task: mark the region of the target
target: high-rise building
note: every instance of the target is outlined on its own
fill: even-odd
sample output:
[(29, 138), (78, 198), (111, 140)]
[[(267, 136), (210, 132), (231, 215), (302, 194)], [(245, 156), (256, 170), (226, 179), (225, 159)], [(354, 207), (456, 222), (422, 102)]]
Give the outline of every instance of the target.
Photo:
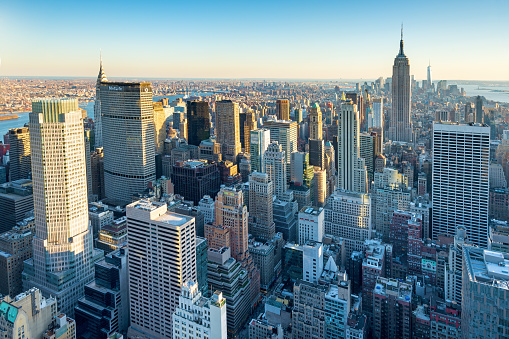
[(162, 102), (154, 102), (153, 105), (154, 127), (155, 143), (155, 154), (162, 154), (164, 151), (164, 145), (167, 135), (167, 129), (168, 125), (165, 111)]
[(270, 179), (269, 175), (265, 173), (253, 172), (249, 178), (249, 233), (253, 234), (255, 237), (267, 240), (272, 239), (275, 234), (275, 225), (273, 221), (273, 205), (272, 205), (274, 190), (274, 183)]
[(325, 233), (341, 237), (345, 240), (347, 257), (351, 256), (352, 252), (357, 251), (363, 251), (365, 241), (371, 239), (372, 235), (372, 229), (371, 220), (372, 216), (371, 205), (371, 197), (367, 194), (351, 192), (337, 189), (330, 197), (325, 208), (324, 224), (325, 228)]
[(11, 230), (4, 233), (0, 234), (0, 276), (3, 277), (0, 281), (0, 294), (14, 297), (23, 291), (22, 278), (23, 262), (31, 258), (32, 254), (33, 224), (33, 216), (21, 222)]
[(319, 140), (323, 139), (323, 130), (322, 115), (319, 104), (315, 103), (311, 108), (308, 115), (309, 119), (309, 139), (315, 139)]
[(36, 234), (33, 240), (33, 258), (24, 263), (24, 287), (34, 286), (41, 290), (44, 295), (56, 296), (60, 311), (73, 316), (76, 303), (84, 294), (84, 286), (94, 278), (92, 231), (89, 224), (88, 209), (85, 152), (83, 130), (83, 122), (76, 99), (37, 99), (32, 102), (32, 113), (30, 113), (30, 133), (32, 152), (32, 165), (34, 200), (35, 229)]
[(215, 219), (215, 204), (214, 199), (207, 195), (206, 195), (200, 200), (199, 205), (200, 210), (204, 213), (204, 222), (208, 224), (214, 223)]
[(252, 171), (263, 172), (263, 158), (266, 151), (270, 143), (270, 131), (266, 129), (259, 129), (250, 131), (250, 161)]
[(370, 187), (374, 177), (374, 170), (375, 160), (378, 155), (378, 149), (377, 145), (378, 141), (377, 134), (374, 132), (364, 132), (360, 134), (360, 150), (359, 155), (360, 153), (360, 158), (364, 159), (367, 171), (367, 175), (369, 184)]
[(289, 121), (289, 100), (287, 99), (280, 99), (276, 100), (276, 115), (279, 120), (284, 120)]
[(483, 100), (481, 96), (477, 96), (476, 98), (475, 107), (475, 122), (480, 124), (484, 123), (484, 117)]
[(403, 30), (401, 33), (400, 48), (399, 52), (394, 61), (392, 81), (392, 106), (389, 133), (389, 139), (393, 141), (412, 142), (413, 131), (411, 117), (411, 91), (410, 68), (409, 61), (403, 50)]
[(104, 162), (103, 155), (104, 155), (102, 147), (98, 147), (91, 155), (90, 163), (92, 184), (92, 194), (96, 196), (98, 200), (102, 200), (105, 196), (104, 187)]
[(442, 234), (454, 235), (457, 226), (465, 226), (470, 243), (487, 249), (488, 239), (489, 190), (490, 129), (491, 128), (480, 125), (442, 124), (433, 123), (433, 187), (432, 191), (433, 211), (432, 215), (433, 239)]
[(202, 101), (188, 101), (187, 104), (188, 138), (187, 140), (189, 145), (200, 146), (201, 141), (209, 139), (210, 135), (210, 121), (209, 106), (208, 102)]
[(256, 113), (252, 109), (247, 112), (242, 114), (241, 116), (244, 116), (244, 121), (241, 121), (240, 130), (241, 128), (241, 145), (245, 153), (250, 153), (250, 132), (257, 129)]
[(273, 182), (274, 194), (278, 197), (282, 197), (286, 192), (288, 188), (287, 185), (287, 179), (286, 170), (287, 170), (285, 153), (277, 142), (271, 142), (266, 151), (263, 157), (263, 164), (264, 172), (268, 174), (269, 180)]
[(364, 159), (360, 158), (360, 120), (357, 106), (351, 102), (346, 102), (341, 105), (341, 110), (338, 122), (338, 149), (336, 153), (338, 170), (337, 176), (338, 188), (356, 192), (367, 193), (367, 171)]
[(264, 128), (270, 130), (270, 141), (277, 141), (281, 145), (286, 157), (287, 169), (287, 173), (288, 181), (290, 178), (290, 157), (291, 153), (297, 151), (297, 129), (298, 125), (296, 122), (268, 119), (264, 124)]
[(156, 179), (155, 156), (155, 140), (154, 115), (152, 97), (152, 86), (148, 83), (137, 83), (109, 82), (100, 84), (100, 104), (101, 108), (103, 141), (105, 194), (110, 201), (116, 204), (125, 205), (131, 202), (133, 195), (142, 192)]
[(321, 169), (325, 169), (326, 156), (325, 153), (325, 143), (323, 139), (309, 139), (308, 143), (309, 145), (309, 163), (311, 166), (315, 166), (320, 168)]
[(194, 218), (174, 213), (168, 212), (166, 204), (140, 200), (127, 206), (126, 210), (127, 214), (129, 238), (129, 254), (128, 261), (130, 317), (131, 323), (128, 333), (129, 337), (169, 338), (173, 336), (173, 314), (178, 304), (183, 284), (188, 280), (196, 281), (197, 277), (196, 268), (196, 254), (195, 225)]
[(210, 290), (214, 290), (221, 291), (226, 301), (227, 324), (228, 334), (229, 338), (235, 338), (247, 320), (250, 313), (251, 283), (248, 273), (243, 269), (242, 265), (230, 256), (230, 249), (226, 247), (219, 249), (208, 249), (208, 281)]
[(33, 188), (33, 184), (31, 180), (27, 179), (20, 179), (16, 181), (0, 184), (0, 215), (3, 215), (0, 219), (0, 233), (6, 232), (16, 226), (17, 223), (22, 221), (26, 218), (28, 213), (34, 209)]
[(305, 185), (310, 188), (313, 175), (313, 166), (310, 165), (309, 160), (309, 154), (304, 152), (293, 152), (291, 155), (291, 180), (294, 184), (299, 185)]
[(95, 143), (94, 147), (103, 147), (103, 139), (102, 122), (101, 99), (100, 91), (101, 89), (101, 84), (109, 82), (103, 69), (102, 56), (100, 59), (100, 67), (99, 72), (96, 83), (96, 94), (94, 106), (94, 120), (95, 126), (94, 131)]
[(204, 160), (197, 160), (191, 159), (183, 162), (179, 162), (173, 166), (173, 172), (171, 176), (171, 180), (174, 186), (174, 193), (182, 195), (186, 200), (190, 200), (197, 204), (206, 195), (211, 197), (215, 197), (220, 188), (220, 175), (216, 163), (209, 163)]
[(298, 108), (296, 108), (294, 112), (294, 121), (295, 121), (300, 124), (302, 122), (303, 118), (303, 113), (302, 109)]
[(224, 100), (215, 103), (215, 109), (216, 113), (215, 118), (215, 129), (216, 141), (222, 146), (222, 156), (223, 160), (227, 160), (237, 164), (237, 156), (241, 151), (240, 135), (239, 114), (239, 104), (230, 100)]
[(313, 206), (324, 207), (326, 203), (327, 199), (327, 175), (326, 171), (321, 169), (318, 167), (314, 167), (313, 180), (311, 185), (312, 189), (312, 196)]
[(206, 339), (211, 339), (215, 338), (222, 339), (227, 339), (227, 318), (226, 311), (227, 307), (225, 299), (221, 291), (217, 291), (209, 298), (203, 297), (196, 282), (189, 281), (184, 283), (177, 307), (173, 316), (173, 339), (201, 338)]
[(320, 207), (305, 206), (299, 211), (298, 216), (298, 244), (305, 244), (309, 240), (317, 242), (322, 242), (322, 239), (325, 232), (324, 223), (324, 209)]
[(8, 133), (9, 147), (10, 145), (9, 154), (9, 181), (15, 181), (21, 179), (28, 179), (31, 171), (31, 159), (30, 136), (28, 127), (24, 127), (20, 128), (10, 129)]
[(427, 84), (429, 87), (429, 88), (433, 89), (432, 74), (432, 70), (430, 62), (427, 68)]
[(100, 338), (105, 339), (115, 332), (126, 333), (129, 323), (129, 303), (128, 286), (127, 247), (123, 247), (112, 252), (107, 255), (100, 261), (95, 264), (95, 280), (85, 286), (85, 296), (79, 300), (75, 310), (77, 326), (77, 335), (92, 338)]
[(465, 246), (463, 249), (464, 256), (463, 263), (463, 283), (462, 294), (463, 298), (461, 320), (461, 331), (464, 338), (500, 338), (509, 335), (509, 325), (508, 321), (509, 307), (506, 302), (507, 298), (507, 281), (509, 281), (509, 275), (506, 269), (509, 265), (509, 255), (504, 253), (491, 251), (471, 246)]
[(412, 300), (413, 288), (411, 282), (403, 282), (396, 279), (391, 279), (382, 277), (378, 277), (374, 291), (374, 306), (373, 329), (373, 338), (402, 338), (409, 339), (413, 338), (412, 333)]
[(384, 125), (383, 101), (383, 98), (375, 98), (374, 97), (372, 106), (373, 108), (373, 124), (371, 127), (383, 129)]

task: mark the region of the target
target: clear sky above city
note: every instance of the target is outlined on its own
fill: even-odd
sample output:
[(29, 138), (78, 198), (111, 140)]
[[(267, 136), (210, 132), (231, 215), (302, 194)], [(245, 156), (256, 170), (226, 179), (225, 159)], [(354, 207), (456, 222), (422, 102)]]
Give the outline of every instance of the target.
[(97, 76), (100, 48), (108, 77), (163, 78), (359, 79), (391, 76), (393, 60), (399, 49), (400, 25), (404, 23), (405, 54), (410, 58), (411, 72), (418, 79), (425, 78), (427, 64), (431, 60), (434, 79), (465, 80), (509, 80), (509, 1), (361, 1), (207, 1), (203, 0), (187, 1), (54, 1), (0, 0), (0, 76)]

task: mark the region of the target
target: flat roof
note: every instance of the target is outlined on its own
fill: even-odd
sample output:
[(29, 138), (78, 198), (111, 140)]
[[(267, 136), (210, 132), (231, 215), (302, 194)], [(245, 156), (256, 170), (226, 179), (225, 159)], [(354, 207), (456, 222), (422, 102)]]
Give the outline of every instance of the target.
[(182, 226), (193, 219), (190, 217), (183, 215), (171, 212), (167, 212), (156, 219), (156, 221), (165, 223), (176, 226)]

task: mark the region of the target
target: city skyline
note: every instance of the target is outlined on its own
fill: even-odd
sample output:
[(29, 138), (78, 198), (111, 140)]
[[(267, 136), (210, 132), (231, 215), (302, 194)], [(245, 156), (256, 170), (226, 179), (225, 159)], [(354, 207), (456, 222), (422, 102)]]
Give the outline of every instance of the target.
[[(426, 69), (430, 60), (436, 79), (473, 80), (509, 80), (509, 49), (498, 41), (503, 41), (502, 32), (508, 31), (509, 23), (502, 17), (509, 4), (497, 1), (497, 12), (490, 12), (490, 20), (483, 20), (481, 25), (471, 25), (478, 20), (478, 12), (467, 2), (430, 3), (420, 6), (399, 2), (390, 5), (368, 1), (361, 4), (322, 3), (314, 5), (282, 2), (265, 6), (261, 4), (244, 4), (230, 7), (228, 3), (212, 4), (198, 2), (192, 7), (172, 2), (155, 4), (145, 8), (133, 7), (128, 1), (119, 12), (116, 2), (94, 5), (94, 1), (64, 6), (60, 1), (55, 1), (53, 7), (30, 1), (1, 4), (0, 27), (1, 61), (0, 76), (93, 76), (97, 71), (97, 58), (101, 48), (109, 74), (119, 77), (172, 78), (343, 79), (372, 79), (391, 74), (390, 62), (398, 53), (399, 26), (404, 23), (406, 53), (411, 61), (412, 72), (416, 79), (426, 79)], [(151, 54), (135, 46), (136, 40), (152, 47)], [(188, 16), (178, 14), (193, 11), (193, 25), (186, 24)], [(54, 42), (55, 37), (66, 40), (65, 48)], [(51, 15), (58, 15), (59, 19), (52, 23), (45, 20)], [(84, 24), (76, 25), (73, 20), (77, 17), (84, 20)], [(153, 13), (167, 13), (171, 20), (167, 22), (164, 15), (158, 16)], [(189, 52), (198, 46), (201, 53)], [(496, 1), (485, 2), (486, 9)], [(362, 21), (355, 13), (363, 12)]]

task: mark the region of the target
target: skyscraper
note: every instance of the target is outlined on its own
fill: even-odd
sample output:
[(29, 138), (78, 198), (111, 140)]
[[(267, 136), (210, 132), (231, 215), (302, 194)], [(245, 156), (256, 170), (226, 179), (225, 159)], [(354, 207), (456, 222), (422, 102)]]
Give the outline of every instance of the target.
[(298, 124), (295, 122), (286, 121), (269, 119), (264, 124), (264, 128), (270, 130), (270, 141), (277, 141), (285, 152), (286, 161), (287, 165), (287, 173), (288, 181), (290, 178), (290, 159), (291, 153), (297, 151), (297, 130)]
[(215, 109), (216, 113), (215, 118), (215, 126), (216, 142), (221, 144), (223, 160), (227, 160), (237, 164), (237, 156), (241, 151), (239, 116), (239, 104), (230, 100), (223, 100), (216, 103)]
[(155, 134), (153, 114), (152, 89), (150, 83), (137, 83), (109, 82), (100, 84), (100, 100), (102, 119), (105, 195), (113, 203), (123, 205), (130, 203), (133, 195), (143, 191), (148, 187), (148, 183), (156, 180), (155, 156)]
[(319, 106), (317, 102), (311, 107), (308, 117), (309, 115), (309, 139), (315, 139), (319, 140), (323, 139), (323, 131), (322, 114)]
[(369, 127), (373, 127), (383, 129), (384, 125), (383, 103), (383, 98), (374, 98), (373, 101), (373, 125)]
[(102, 59), (101, 55), (100, 62), (100, 68), (98, 76), (96, 83), (96, 95), (94, 107), (94, 118), (95, 126), (94, 131), (95, 143), (94, 147), (103, 147), (102, 119), (101, 107), (101, 103), (100, 88), (102, 83), (109, 82), (104, 71), (103, 66)]
[(285, 99), (279, 99), (277, 100), (276, 101), (276, 114), (278, 119), (281, 120), (290, 120), (289, 117), (289, 100)]
[(8, 135), (10, 149), (9, 152), (9, 181), (13, 181), (21, 179), (28, 179), (31, 169), (31, 159), (30, 136), (28, 127), (23, 127), (21, 128), (10, 129)]
[(471, 244), (486, 248), (488, 243), (489, 186), (490, 128), (479, 125), (443, 124), (433, 123), (433, 154), (432, 199), (433, 203), (432, 224), (432, 238), (436, 240), (438, 235), (445, 234), (454, 236), (458, 226), (466, 227), (468, 238)]
[(202, 101), (187, 101), (187, 116), (188, 124), (187, 122), (188, 134), (188, 144), (198, 146), (200, 145), (201, 141), (208, 139), (210, 136), (210, 122), (209, 107), (208, 102)]
[(94, 276), (92, 261), (93, 252), (92, 233), (89, 224), (88, 209), (85, 152), (83, 130), (83, 122), (76, 99), (37, 99), (32, 102), (32, 112), (30, 116), (30, 133), (32, 152), (32, 164), (34, 199), (34, 208), (36, 235), (33, 240), (33, 258), (25, 262), (24, 283), (26, 288), (35, 286), (41, 290), (44, 295), (56, 296), (60, 311), (72, 316), (78, 299), (84, 295), (84, 285), (90, 282)]
[(410, 69), (409, 61), (403, 50), (403, 29), (401, 32), (400, 48), (399, 52), (394, 61), (392, 81), (392, 106), (389, 133), (389, 138), (393, 141), (412, 142), (412, 133), (413, 133), (411, 117), (411, 92)]
[(338, 174), (337, 172), (338, 187), (350, 191), (363, 193), (367, 193), (367, 171), (364, 159), (360, 158), (360, 124), (359, 113), (356, 105), (350, 101), (342, 104), (338, 124), (338, 148), (337, 152)]
[(264, 167), (264, 172), (269, 175), (269, 180), (273, 182), (274, 192), (275, 196), (281, 197), (287, 190), (287, 181), (286, 168), (285, 153), (277, 142), (272, 142), (269, 146), (266, 151), (263, 159)]
[(263, 157), (270, 143), (270, 131), (266, 129), (259, 129), (250, 131), (250, 145), (251, 167), (252, 171), (263, 172)]
[(194, 218), (167, 211), (167, 206), (163, 203), (154, 203), (147, 200), (141, 200), (128, 205), (126, 209), (129, 237), (129, 255), (128, 259), (129, 277), (129, 296), (131, 325), (129, 329), (129, 337), (171, 338), (173, 333), (173, 314), (179, 303), (179, 298), (184, 283), (190, 280), (197, 281), (196, 257), (195, 222)]
[(481, 96), (477, 96), (476, 98), (475, 107), (475, 122), (480, 124), (484, 123), (484, 115), (483, 104), (483, 100)]
[(241, 132), (241, 136), (240, 136), (242, 148), (244, 148), (244, 152), (249, 153), (250, 153), (250, 132), (257, 129), (256, 113), (254, 111), (250, 110), (242, 115), (245, 117), (243, 123), (241, 120), (241, 124), (240, 128)]
[(430, 63), (429, 62), (429, 66), (427, 68), (427, 83), (429, 87), (429, 88), (433, 89), (434, 88), (432, 82), (432, 71)]
[(273, 238), (275, 234), (275, 225), (273, 221), (273, 202), (274, 183), (270, 179), (269, 175), (265, 173), (253, 172), (249, 178), (249, 221), (250, 233), (259, 238), (269, 240)]

